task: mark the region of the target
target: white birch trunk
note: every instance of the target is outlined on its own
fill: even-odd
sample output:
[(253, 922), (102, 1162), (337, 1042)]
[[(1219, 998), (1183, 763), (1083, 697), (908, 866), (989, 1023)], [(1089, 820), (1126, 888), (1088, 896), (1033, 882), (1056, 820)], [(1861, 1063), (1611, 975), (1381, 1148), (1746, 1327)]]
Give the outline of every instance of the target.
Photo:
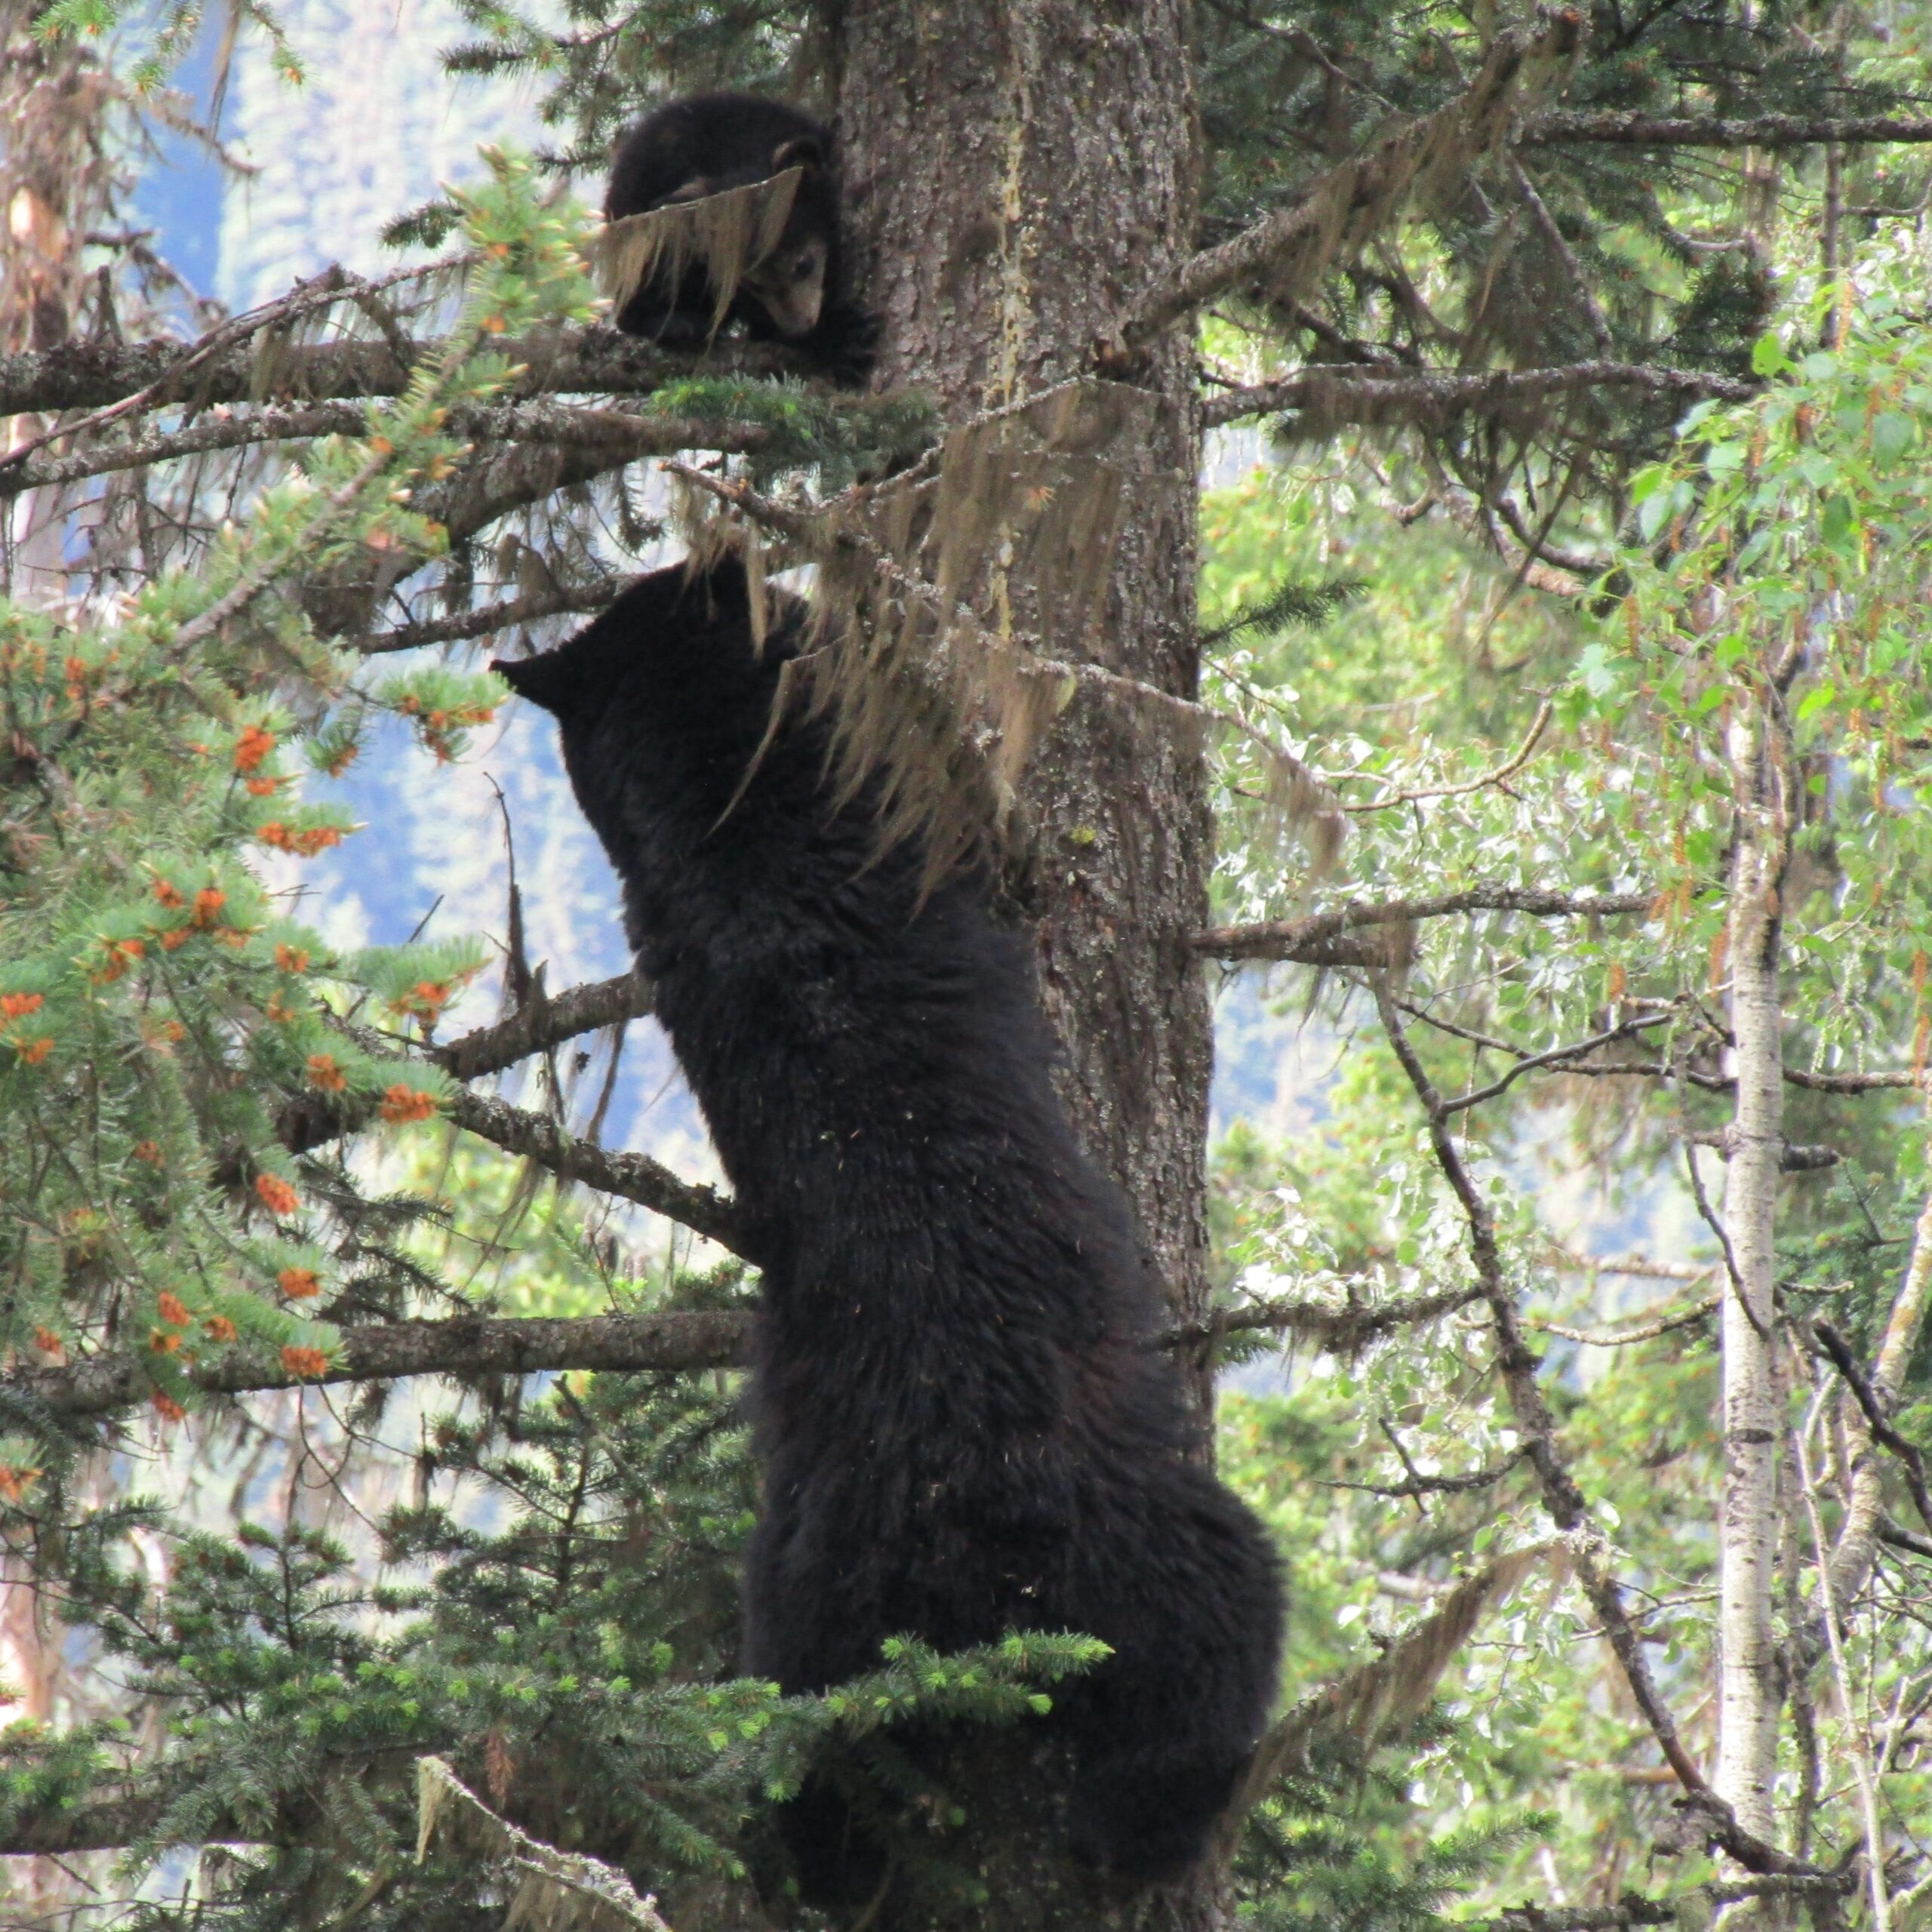
[(1722, 1420), (1725, 1463), (1720, 1519), (1719, 1748), (1715, 1787), (1748, 1832), (1773, 1841), (1780, 1677), (1771, 1611), (1780, 1534), (1778, 1383), (1774, 1358), (1775, 1209), (1783, 1143), (1779, 895), (1787, 848), (1767, 722), (1738, 730), (1732, 751), (1737, 812), (1729, 935), (1737, 1094), (1724, 1213), (1737, 1274), (1721, 1303)]

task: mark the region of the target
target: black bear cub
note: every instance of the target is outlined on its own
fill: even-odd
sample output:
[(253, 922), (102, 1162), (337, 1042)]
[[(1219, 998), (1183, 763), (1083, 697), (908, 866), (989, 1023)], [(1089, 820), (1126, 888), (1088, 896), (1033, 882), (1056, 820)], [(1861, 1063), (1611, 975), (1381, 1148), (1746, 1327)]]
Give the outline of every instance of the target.
[[(632, 129), (616, 150), (604, 211), (610, 220), (759, 182), (796, 167), (803, 172), (784, 229), (771, 251), (746, 269), (728, 312), (755, 338), (793, 343), (837, 376), (856, 382), (869, 373), (877, 332), (875, 319), (850, 300), (844, 287), (839, 184), (832, 168), (831, 131), (807, 113), (784, 103), (743, 94), (718, 93), (677, 100), (660, 108)], [(703, 343), (711, 335), (715, 309), (706, 266), (697, 263), (674, 280), (665, 272), (645, 281), (614, 319), (620, 331), (675, 343)]]
[(837, 804), (825, 726), (790, 703), (746, 782), (770, 720), (782, 663), (807, 643), (804, 607), (774, 595), (771, 633), (755, 649), (743, 566), (730, 559), (696, 575), (677, 565), (638, 580), (597, 621), (550, 653), (495, 666), (517, 691), (555, 713), (574, 792), (622, 879), (628, 932), (740, 1204), (763, 1284), (752, 1397), (765, 1491), (746, 1572), (743, 1667), (793, 1692), (816, 1690), (877, 1667), (883, 1639), (904, 1632), (952, 1650), (1027, 1629), (1095, 1635), (1114, 1653), (1090, 1675), (1057, 1687), (1053, 1717), (1077, 1767), (1066, 1816), (1078, 1856), (1137, 1880), (1171, 1877), (1194, 1860), (1263, 1727), (1275, 1687), (1282, 1600), (1275, 1558), (1254, 1516), (1189, 1455), (1177, 1370), (1152, 1340), (1162, 1318), (1121, 1195), (1084, 1156), (1049, 1084), (1054, 1043), (1038, 1006), (1027, 948), (992, 918), (983, 878), (956, 875), (922, 898), (922, 854), (908, 843), (879, 858), (872, 801)]

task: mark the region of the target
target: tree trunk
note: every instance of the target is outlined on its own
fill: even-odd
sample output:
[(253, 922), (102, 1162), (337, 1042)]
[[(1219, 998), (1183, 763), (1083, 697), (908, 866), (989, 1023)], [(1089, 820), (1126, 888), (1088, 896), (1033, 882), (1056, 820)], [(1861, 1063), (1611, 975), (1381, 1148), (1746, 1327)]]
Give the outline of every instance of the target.
[[(1180, 260), (1192, 241), (1197, 159), (1186, 0), (847, 0), (836, 15), (832, 54), (858, 283), (884, 318), (884, 380), (928, 389), (955, 423), (1091, 371), (1094, 347), (1124, 300)], [(1204, 1146), (1213, 1040), (1205, 987), (1185, 940), (1204, 923), (1211, 833), (1201, 747), (1163, 714), (1083, 694), (1044, 743), (1025, 789), (1032, 844), (1017, 895), (1035, 924), (1041, 994), (1065, 1052), (1061, 1093), (1088, 1149), (1124, 1188), (1176, 1316), (1197, 1321), (1207, 1304)], [(1134, 377), (1162, 403), (1134, 448), (1109, 453), (1131, 473), (1128, 508), (1100, 623), (1044, 639), (1056, 657), (1085, 657), (1183, 695), (1195, 691), (1198, 437), (1191, 356), (1184, 338), (1158, 345)], [(1205, 1927), (1219, 1922), (1212, 1877), (1152, 1903), (1106, 1894), (1089, 1875), (1043, 1850), (1043, 1800), (1057, 1780), (1011, 1737), (955, 1773), (972, 1820), (967, 1855), (988, 1889), (985, 1901), (943, 1922), (1014, 1931), (1123, 1924), (1152, 1913), (1164, 1924)], [(1197, 1370), (1191, 1392), (1205, 1422), (1212, 1382)], [(1017, 605), (1031, 609), (1030, 586), (1011, 583)]]
[(1736, 1275), (1721, 1302), (1722, 1405), (1725, 1465), (1720, 1524), (1719, 1756), (1715, 1785), (1746, 1829), (1767, 1843), (1775, 1838), (1774, 1799), (1780, 1694), (1771, 1607), (1780, 1531), (1777, 1487), (1780, 1419), (1774, 1344), (1775, 1211), (1783, 1146), (1783, 1081), (1780, 987), (1780, 895), (1788, 845), (1773, 724), (1767, 718), (1740, 733), (1734, 756), (1734, 849), (1729, 932), (1737, 1094), (1724, 1214)]
[[(1195, 140), (1186, 1), (926, 0), (848, 0), (838, 23), (838, 131), (854, 214), (858, 280), (886, 321), (884, 379), (932, 389), (952, 421), (1035, 394), (1089, 368), (1093, 346), (1123, 300), (1186, 254), (1194, 224)], [(1204, 986), (1184, 942), (1204, 921), (1211, 832), (1201, 749), (1164, 716), (1084, 695), (1066, 712), (1037, 760), (1026, 798), (1035, 835), (1027, 900), (1038, 927), (1042, 993), (1067, 1055), (1062, 1092), (1088, 1149), (1126, 1189), (1178, 1318), (1198, 1319), (1205, 1297), (1204, 1138), (1212, 1033)], [(1116, 457), (1137, 472), (1102, 620), (1089, 635), (1048, 638), (1057, 656), (1098, 656), (1112, 667), (1186, 695), (1195, 690), (1197, 450), (1191, 358), (1184, 340), (1157, 348), (1137, 379), (1166, 405), (1143, 447)]]

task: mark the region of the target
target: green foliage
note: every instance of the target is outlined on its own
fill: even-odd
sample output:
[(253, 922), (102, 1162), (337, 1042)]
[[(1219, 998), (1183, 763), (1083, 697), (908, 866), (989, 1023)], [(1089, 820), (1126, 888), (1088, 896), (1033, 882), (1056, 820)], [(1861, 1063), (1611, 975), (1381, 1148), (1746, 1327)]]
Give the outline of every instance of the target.
[(939, 415), (931, 399), (917, 394), (887, 395), (861, 411), (839, 407), (824, 392), (799, 382), (699, 375), (680, 379), (655, 392), (653, 401), (667, 417), (755, 426), (768, 432), (770, 441), (752, 454), (746, 466), (750, 478), (761, 485), (778, 475), (804, 471), (828, 494), (903, 465), (928, 449), (937, 435)]
[[(185, 1365), (226, 1347), (266, 1347), (294, 1371), (312, 1373), (335, 1347), (334, 1331), (306, 1310), (373, 1251), (358, 1190), (345, 1168), (294, 1152), (284, 1116), (315, 1103), (401, 1124), (433, 1115), (448, 1087), (435, 1069), (391, 1060), (343, 1032), (341, 1014), (374, 995), (398, 1023), (431, 1026), (483, 959), (472, 944), (415, 946), (340, 958), (294, 917), (263, 855), (294, 865), (355, 834), (342, 814), (300, 802), (301, 764), (338, 772), (358, 754), (368, 719), (385, 712), (408, 718), (437, 757), (454, 756), (501, 697), (496, 679), (431, 665), (383, 678), (316, 637), (290, 580), (440, 552), (442, 529), (409, 506), (418, 479), (438, 478), (460, 454), (445, 426), (452, 405), (492, 394), (506, 371), (478, 344), (543, 315), (581, 312), (587, 295), (570, 219), (540, 205), (526, 168), (499, 155), (487, 183), (465, 201), (475, 263), (450, 346), (394, 402), (372, 405), (365, 436), (321, 441), (220, 534), (197, 568), (177, 569), (77, 626), (14, 605), (0, 605), (0, 711), (14, 760), (0, 801), (0, 1269), (11, 1284), (0, 1318), (0, 1347), (54, 1355), (115, 1333), (141, 1348), (162, 1414), (175, 1417), (192, 1401)], [(9, 1469), (42, 1469), (64, 1454), (60, 1441), (16, 1435), (0, 1445)]]
[[(694, 1883), (745, 1881), (744, 1839), (763, 1804), (792, 1792), (826, 1737), (881, 1738), (916, 1717), (972, 1724), (1021, 1721), (1049, 1708), (1052, 1683), (1103, 1654), (1091, 1640), (1034, 1635), (951, 1658), (906, 1640), (888, 1643), (877, 1671), (822, 1699), (781, 1697), (772, 1685), (733, 1678), (737, 1556), (752, 1518), (755, 1476), (732, 1396), (682, 1377), (571, 1377), (507, 1414), (442, 1417), (425, 1429), (416, 1501), (393, 1509), (382, 1527), (386, 1581), (372, 1585), (343, 1541), (319, 1531), (237, 1524), (232, 1531), (171, 1533), (164, 1587), (133, 1540), (160, 1528), (153, 1512), (125, 1509), (82, 1524), (42, 1567), (137, 1694), (168, 1712), (168, 1749), (142, 1780), (149, 1820), (130, 1856), (145, 1865), (177, 1844), (269, 1836), (281, 1850), (237, 1855), (223, 1872), (212, 1922), (238, 1928), (275, 1925), (296, 1882), (317, 1909), (337, 1912), (377, 1891), (383, 1926), (437, 1928), (482, 1909), (475, 1872), (445, 1862), (413, 1865), (416, 1756), (433, 1751), (544, 1840), (622, 1863), (661, 1895)], [(133, 1747), (126, 1734), (17, 1727), (0, 1741), (6, 1801), (17, 1810), (76, 1802)], [(200, 1904), (152, 1910), (153, 1927), (210, 1924)]]

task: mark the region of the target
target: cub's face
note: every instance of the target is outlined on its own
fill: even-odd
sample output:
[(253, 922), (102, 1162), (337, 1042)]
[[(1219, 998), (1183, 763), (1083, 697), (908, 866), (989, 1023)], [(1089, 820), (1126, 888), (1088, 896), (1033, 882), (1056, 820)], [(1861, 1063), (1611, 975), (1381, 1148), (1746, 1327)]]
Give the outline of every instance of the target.
[(789, 224), (777, 248), (746, 274), (743, 286), (767, 312), (779, 334), (790, 338), (803, 338), (815, 329), (823, 311), (829, 250), (823, 235), (814, 233), (794, 234), (795, 224)]

